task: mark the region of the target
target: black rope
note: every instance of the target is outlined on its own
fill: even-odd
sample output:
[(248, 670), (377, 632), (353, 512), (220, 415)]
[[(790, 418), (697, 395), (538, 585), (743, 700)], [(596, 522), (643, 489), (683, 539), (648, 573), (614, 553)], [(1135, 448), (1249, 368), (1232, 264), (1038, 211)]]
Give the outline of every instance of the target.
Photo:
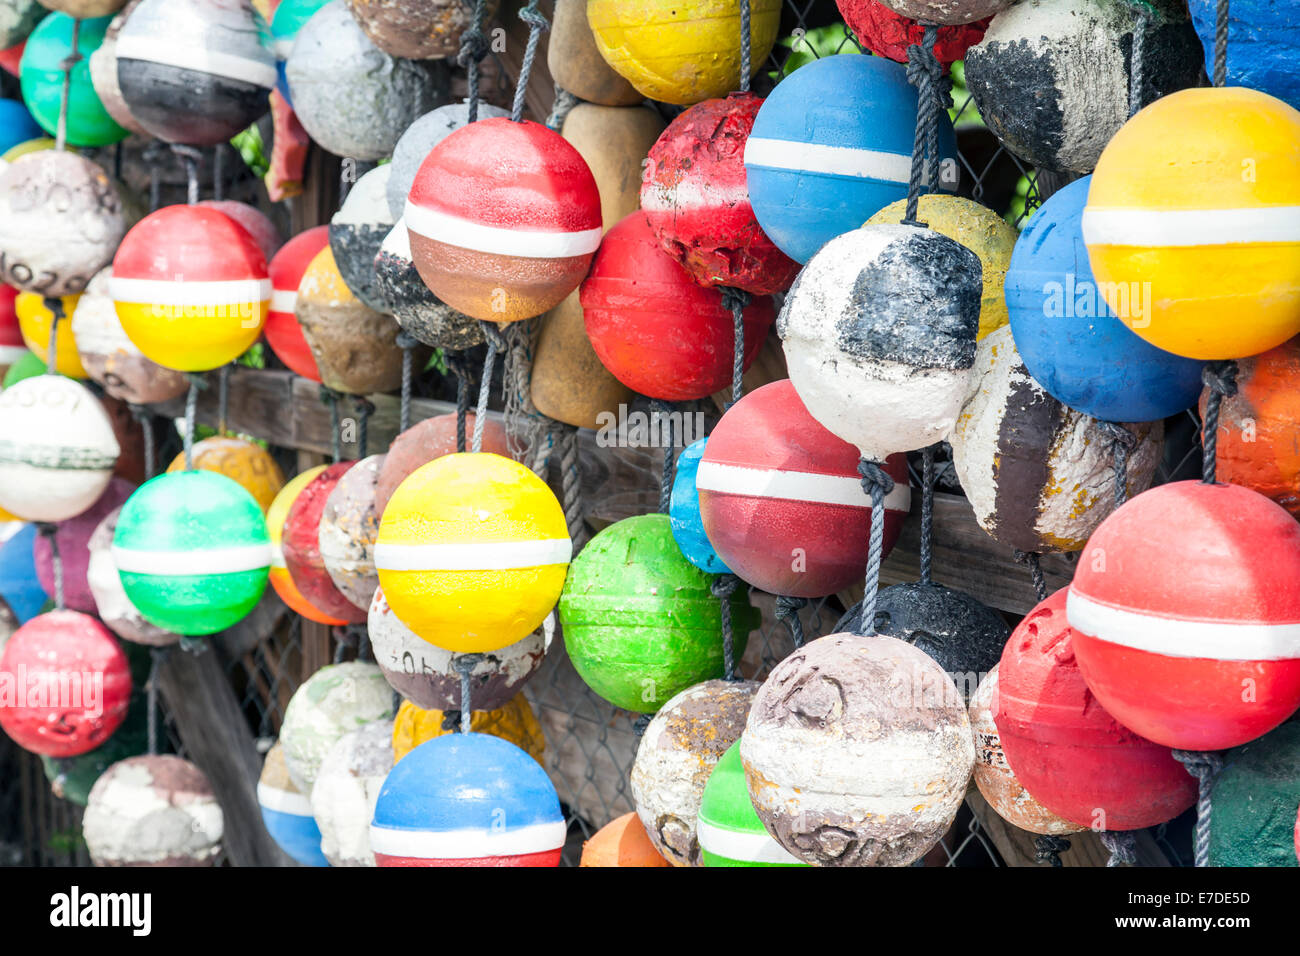
[(778, 620), (784, 622), (790, 631), (795, 649), (802, 647), (804, 643), (804, 633), (799, 611), (808, 605), (808, 599), (800, 597), (778, 596), (775, 602), (775, 613)]
[(1191, 751), (1175, 749), (1172, 754), (1198, 782), (1197, 818), (1194, 835), (1194, 859), (1196, 867), (1209, 867), (1209, 847), (1212, 806), (1211, 796), (1215, 781), (1223, 766), (1222, 758), (1218, 753), (1211, 751)]
[(171, 650), (170, 646), (150, 648), (151, 664), (146, 686), (147, 706), (147, 738), (148, 754), (153, 755), (159, 754), (158, 735), (158, 719), (160, 710), (158, 702), (160, 671)]
[(1230, 0), (1218, 0), (1216, 12), (1216, 26), (1215, 37), (1213, 86), (1222, 87), (1226, 85), (1227, 53)]
[(1034, 841), (1035, 851), (1035, 862), (1041, 865), (1047, 865), (1058, 868), (1063, 866), (1059, 855), (1071, 849), (1071, 841), (1063, 837), (1047, 835), (1038, 835)]
[(728, 408), (737, 403), (743, 395), (743, 371), (745, 344), (743, 314), (745, 308), (750, 304), (751, 296), (747, 291), (737, 288), (722, 286), (720, 290), (724, 305), (731, 313), (733, 320), (733, 356), (732, 395)]
[(58, 524), (53, 522), (36, 522), (38, 532), (46, 539), (50, 549), (55, 592), (54, 596), (55, 608), (62, 611), (65, 607), (64, 582), (64, 569), (57, 538)]
[(750, 90), (751, 76), (751, 9), (749, 0), (740, 0), (740, 31), (741, 35), (740, 50), (740, 91), (747, 94)]
[(723, 679), (727, 681), (738, 681), (742, 679), (736, 674), (731, 598), (739, 583), (739, 579), (733, 574), (725, 573), (715, 577), (711, 584), (711, 592), (720, 600), (720, 615), (723, 644)]
[(198, 203), (200, 197), (199, 174), (199, 167), (202, 157), (202, 151), (196, 147), (175, 143), (168, 146), (184, 167), (187, 180), (187, 204), (193, 205)]
[(154, 476), (156, 467), (153, 422), (153, 416), (149, 409), (145, 406), (132, 403), (128, 407), (133, 417), (139, 424), (141, 428), (144, 450), (144, 476), (146, 481)]
[(1207, 398), (1202, 430), (1203, 453), (1202, 462), (1202, 483), (1211, 484), (1216, 482), (1217, 464), (1217, 441), (1218, 425), (1222, 399), (1236, 395), (1238, 367), (1234, 360), (1207, 361), (1202, 370), (1202, 380), (1209, 393)]
[(649, 714), (640, 714), (633, 723), (633, 732), (635, 737), (639, 739), (643, 736), (651, 721), (653, 715)]
[[(495, 323), (479, 320), (487, 343), (487, 351), (481, 376), (471, 448), (474, 453), (481, 453), (485, 430), (491, 386), (497, 356), (506, 352), (508, 347), (500, 328)], [(460, 438), (460, 404), (458, 395), (458, 451)]]
[[(920, 527), (919, 558), (920, 584), (931, 585), (932, 577), (933, 526), (933, 507), (936, 476), (934, 462), (936, 446), (932, 445), (922, 449), (922, 503)], [(873, 513), (872, 521), (877, 520)]]
[(183, 436), (184, 457), (186, 470), (193, 470), (193, 448), (195, 435), (197, 404), (199, 391), (208, 387), (208, 383), (203, 375), (199, 373), (187, 372), (185, 376), (189, 383), (185, 407), (185, 432)]
[(371, 415), (375, 412), (376, 406), (362, 395), (355, 395), (353, 399), (358, 418), (357, 441), (357, 460), (366, 457), (368, 453), (368, 426)]
[(1128, 463), (1129, 457), (1138, 444), (1138, 437), (1129, 429), (1118, 423), (1099, 421), (1098, 426), (1101, 431), (1110, 438), (1113, 458), (1114, 486), (1114, 499), (1116, 508), (1120, 507), (1128, 501)]
[(405, 432), (410, 426), (412, 390), (413, 384), (413, 350), (418, 344), (417, 340), (404, 331), (399, 331), (395, 340), (395, 344), (402, 349), (402, 376), (399, 421), (399, 432)]
[(44, 305), (51, 315), (49, 338), (47, 344), (47, 373), (52, 374), (57, 374), (57, 341), (59, 324), (66, 316), (61, 297), (44, 297)]
[(482, 30), (486, 15), (486, 0), (475, 0), (474, 7), (473, 21), (469, 29), (460, 37), (460, 46), (457, 57), (457, 63), (468, 71), (468, 123), (477, 121), (480, 95), (480, 63), (490, 51)]
[(319, 391), (320, 400), (329, 407), (331, 422), (331, 454), (333, 463), (341, 462), (341, 423), (338, 405), (339, 393), (325, 385), (321, 383)]
[(659, 433), (663, 443), (663, 461), (660, 491), (660, 512), (667, 515), (670, 509), (671, 495), (675, 466), (675, 441), (673, 433), (673, 423), (674, 403), (652, 398), (650, 404), (652, 421), (658, 419), (662, 422)]
[(918, 92), (918, 110), (904, 224), (920, 226), (927, 225), (918, 220), (920, 192), (924, 182), (932, 192), (938, 187), (940, 163), (939, 152), (939, 111), (951, 107), (950, 82), (934, 52), (938, 34), (938, 25), (925, 23), (922, 41), (908, 47), (907, 78)]
[(1135, 865), (1137, 861), (1136, 834), (1132, 831), (1102, 831), (1099, 835), (1102, 843), (1110, 853), (1106, 866), (1110, 868), (1126, 865), (1131, 866)]
[(861, 477), (863, 490), (871, 497), (872, 505), (868, 560), (865, 577), (865, 587), (861, 615), (858, 626), (860, 634), (871, 635), (875, 633), (874, 622), (883, 552), (885, 498), (894, 488), (894, 481), (879, 463), (864, 458), (859, 461), (858, 470)]
[(1039, 553), (1021, 551), (1017, 549), (1014, 553), (1014, 559), (1019, 563), (1025, 564), (1029, 569), (1033, 588), (1037, 599), (1040, 603), (1047, 598), (1047, 589), (1044, 576), (1041, 569), (1039, 558)]
[(79, 51), (79, 40), (81, 19), (73, 17), (69, 54), (59, 63), (63, 74), (59, 113), (56, 128), (56, 150), (66, 151), (67, 125), (73, 71), (78, 63), (84, 58)]
[(524, 55), (519, 72), (511, 116), (513, 122), (522, 122), (527, 90), (539, 44), (541, 31), (549, 29), (550, 24), (538, 9), (539, 0), (529, 0), (528, 4), (519, 11), (518, 17), (529, 26), (529, 34)]

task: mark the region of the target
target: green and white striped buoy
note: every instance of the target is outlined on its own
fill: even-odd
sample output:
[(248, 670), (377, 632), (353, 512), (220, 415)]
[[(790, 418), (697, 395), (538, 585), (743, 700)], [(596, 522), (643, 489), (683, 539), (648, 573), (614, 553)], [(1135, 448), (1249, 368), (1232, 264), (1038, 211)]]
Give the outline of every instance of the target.
[(753, 806), (747, 788), (737, 740), (722, 756), (706, 784), (695, 828), (705, 867), (746, 867), (807, 866), (790, 854), (768, 833)]

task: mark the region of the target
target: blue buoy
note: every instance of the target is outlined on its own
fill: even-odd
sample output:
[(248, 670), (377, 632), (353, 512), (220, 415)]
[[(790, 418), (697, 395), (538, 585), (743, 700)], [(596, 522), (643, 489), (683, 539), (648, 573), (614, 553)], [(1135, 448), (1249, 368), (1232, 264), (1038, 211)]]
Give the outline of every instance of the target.
[(1125, 323), (1150, 321), (1151, 291), (1140, 286), (1127, 291), (1128, 310), (1122, 321), (1109, 307), (1096, 286), (1081, 233), (1081, 219), (1092, 177), (1083, 177), (1051, 196), (1029, 221), (1015, 246), (1006, 278), (1005, 293), (1013, 338), (1027, 371), (1050, 395), (1073, 409), (1108, 422), (1147, 422), (1175, 414), (1195, 404), (1201, 390), (1201, 363), (1158, 349), (1140, 338)]
[(312, 814), (309, 799), (295, 789), (288, 790), (271, 786), (264, 782), (259, 782), (257, 791), (262, 817), (268, 833), (287, 855), (303, 866), (327, 868), (330, 864), (321, 849), (321, 832)]
[(0, 100), (0, 155), (20, 143), (44, 136), (44, 132), (21, 101), (5, 98)]
[[(1229, 16), (1227, 52), (1227, 85), (1248, 87), (1281, 99), (1300, 110), (1300, 72), (1295, 65), (1300, 57), (1300, 5), (1293, 0), (1232, 0)], [(1214, 77), (1216, 19), (1218, 0), (1190, 0), (1189, 5), (1193, 22), (1205, 52), (1206, 75)]]
[(49, 595), (42, 589), (37, 575), (34, 556), (34, 544), (38, 532), (36, 525), (28, 523), (0, 546), (0, 597), (6, 601), (21, 624), (38, 615), (49, 599)]
[(717, 554), (707, 537), (702, 523), (696, 479), (700, 461), (705, 450), (707, 439), (699, 439), (684, 449), (678, 458), (671, 495), (669, 512), (671, 533), (683, 555), (695, 566), (710, 574), (732, 573)]

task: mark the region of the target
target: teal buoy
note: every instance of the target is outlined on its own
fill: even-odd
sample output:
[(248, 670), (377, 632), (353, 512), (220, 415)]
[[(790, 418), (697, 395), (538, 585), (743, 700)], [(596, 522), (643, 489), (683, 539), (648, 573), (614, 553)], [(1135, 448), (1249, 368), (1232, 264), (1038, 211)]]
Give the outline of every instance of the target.
[(1300, 798), (1300, 721), (1294, 719), (1263, 736), (1225, 754), (1225, 764), (1213, 787), (1210, 832), (1209, 866), (1297, 867), (1296, 827)]
[[(29, 111), (43, 129), (53, 136), (57, 133), (64, 78), (62, 63), (72, 49), (73, 18), (63, 13), (52, 13), (37, 26), (28, 40), (20, 64), (20, 77), (23, 99)], [(77, 48), (83, 57), (72, 69), (66, 132), (68, 145), (79, 147), (99, 147), (119, 142), (127, 137), (129, 132), (112, 119), (95, 90), (90, 76), (89, 57), (101, 46), (112, 16), (81, 20)]]

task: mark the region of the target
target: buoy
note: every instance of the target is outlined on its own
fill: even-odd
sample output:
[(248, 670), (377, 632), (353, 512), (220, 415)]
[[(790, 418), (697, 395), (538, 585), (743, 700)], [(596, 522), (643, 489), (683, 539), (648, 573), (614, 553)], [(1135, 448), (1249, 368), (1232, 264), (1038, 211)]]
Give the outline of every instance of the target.
[[(807, 412), (789, 379), (756, 388), (727, 411), (710, 436), (697, 473), (700, 515), (707, 538), (730, 569), (753, 587), (775, 594), (802, 597), (822, 597), (861, 581), (867, 561), (872, 517), (871, 501), (858, 474), (859, 450), (827, 431)], [(911, 501), (906, 461), (903, 455), (892, 455), (884, 466), (896, 484), (885, 500), (883, 548), (887, 556), (897, 539)]]
[(969, 24), (996, 14), (1010, 6), (1015, 0), (879, 0), (882, 4), (894, 12), (912, 19), (926, 21), (944, 25), (954, 25)]
[(292, 108), (292, 102), (286, 75), (286, 66), (299, 30), (316, 12), (332, 0), (282, 0), (275, 7), (270, 23), (270, 43), (276, 58), (277, 81), (276, 89)]
[[(21, 290), (54, 297), (80, 293), (97, 271), (109, 264), (127, 229), (118, 192), (100, 166), (83, 157), (68, 151), (46, 150), (27, 154), (9, 164), (0, 175), (0, 280)], [(57, 214), (50, 214), (57, 200), (60, 208)]]
[[(23, 337), (28, 349), (39, 356), (48, 356), (50, 331), (55, 318), (49, 300), (35, 293), (25, 292), (18, 295), (15, 301), (15, 310)], [(56, 338), (55, 373), (83, 380), (89, 376), (80, 359), (78, 348), (70, 321), (81, 298), (77, 294), (59, 298), (57, 307), (61, 314)]]
[[(89, 541), (94, 531), (104, 517), (124, 504), (134, 490), (135, 485), (120, 478), (113, 478), (98, 499), (84, 512), (57, 524), (54, 535), (60, 559), (65, 609), (92, 614), (96, 614), (96, 604), (88, 583)], [(35, 541), (33, 551), (37, 574), (43, 589), (49, 594), (56, 593), (53, 554), (49, 537), (42, 534)]]
[(89, 795), (81, 829), (93, 863), (101, 867), (140, 866), (214, 866), (220, 855), (224, 821), (222, 809), (206, 776), (194, 764), (173, 755), (145, 755), (121, 761), (109, 768), (96, 782)]
[[(672, 537), (668, 515), (648, 514), (624, 519), (598, 532), (573, 561), (558, 608), (567, 651), (576, 671), (595, 693), (616, 706), (639, 713), (656, 713), (664, 703), (688, 687), (724, 675), (720, 600), (711, 593), (712, 577), (685, 560)], [(740, 662), (750, 633), (759, 625), (759, 613), (750, 605), (746, 588), (738, 586), (729, 598), (734, 642), (734, 661)]]
[[(951, 435), (954, 468), (981, 527), (1006, 548), (1038, 552), (1070, 552), (1080, 550), (1100, 523), (1115, 510), (1115, 443), (1095, 419), (1067, 407), (1048, 395), (1028, 373), (1015, 347), (1011, 329), (1003, 327), (981, 341), (968, 394)], [(1127, 453), (1127, 493), (1133, 496), (1149, 488), (1163, 454), (1163, 421), (1124, 425), (1137, 442)]]
[(40, 0), (41, 5), (49, 9), (62, 12), (71, 16), (84, 19), (107, 16), (115, 13), (123, 7), (125, 0)]
[(4, 378), (11, 366), (29, 353), (24, 340), (15, 305), (19, 292), (11, 286), (0, 284), (0, 379)]
[[(395, 57), (417, 60), (455, 56), (460, 48), (462, 35), (474, 25), (475, 10), (459, 0), (406, 0), (400, 4), (387, 0), (347, 0), (348, 9), (366, 34), (378, 48)], [(491, 0), (485, 7), (484, 17), (489, 20), (496, 14), (497, 0)]]
[(148, 748), (147, 733), (147, 696), (137, 690), (133, 692), (125, 720), (107, 741), (87, 753), (71, 757), (41, 757), (42, 768), (54, 796), (84, 808), (88, 802), (91, 789), (100, 776), (117, 762), (146, 753)]
[(213, 209), (224, 214), (246, 230), (262, 252), (268, 264), (284, 244), (278, 228), (267, 215), (255, 206), (245, 202), (209, 199), (200, 201), (197, 206)]
[(273, 52), (262, 44), (250, 5), (212, 0), (142, 0), (121, 28), (116, 41), (119, 86), (128, 110), (147, 131), (166, 142), (202, 146), (225, 142), (268, 112), (268, 95), (277, 80)]
[[(1006, 277), (1006, 304), (1015, 345), (1028, 372), (1048, 394), (1071, 408), (1106, 422), (1146, 422), (1171, 416), (1193, 405), (1201, 388), (1201, 362), (1172, 355), (1140, 339), (1108, 306), (1091, 271), (1080, 225), (1092, 177), (1084, 177), (1052, 195), (1030, 219), (1014, 249)], [(1142, 321), (1146, 314), (1145, 299), (1129, 300), (1125, 313), (1129, 321)]]
[(162, 647), (176, 644), (180, 639), (180, 635), (149, 623), (126, 595), (111, 549), (121, 510), (120, 506), (108, 513), (95, 528), (87, 544), (88, 555), (86, 580), (98, 617), (119, 639), (154, 647)]
[[(391, 317), (366, 307), (346, 285), (332, 250), (327, 246), (315, 256), (306, 268), (299, 286), (295, 307), (295, 314), (325, 386), (336, 391), (354, 394), (391, 391), (401, 387), (402, 351), (395, 343), (399, 328)], [(427, 354), (417, 350), (414, 368), (422, 368)]]
[(375, 260), (384, 239), (392, 229), (394, 220), (389, 212), (386, 191), (391, 169), (391, 164), (384, 164), (364, 174), (348, 192), (340, 209), (331, 219), (328, 230), (330, 246), (344, 281), (356, 296), (370, 308), (380, 312), (387, 312), (387, 304), (376, 288)]
[(659, 853), (647, 835), (644, 828), (635, 812), (628, 812), (607, 824), (585, 841), (579, 867), (638, 867), (663, 868), (671, 866)]
[(601, 237), (600, 195), (590, 169), (576, 149), (554, 132), (535, 122), (491, 117), (454, 131), (434, 147), (419, 168), (404, 211), (414, 262), (426, 284), (439, 300), (477, 319), (506, 323), (536, 316), (554, 307), (576, 288), (586, 274)]
[(556, 0), (547, 47), (547, 67), (556, 85), (585, 102), (607, 106), (622, 107), (638, 105), (646, 98), (625, 79), (609, 67), (597, 48), (587, 17), (587, 0)]
[[(1294, 6), (1271, 0), (1235, 0), (1228, 9), (1226, 63), (1227, 85), (1253, 89), (1277, 97), (1300, 110), (1300, 77), (1296, 76), (1293, 66), (1300, 43), (1300, 16)], [(1190, 13), (1204, 51), (1204, 64), (1207, 76), (1214, 77), (1218, 0), (1189, 0)]]
[(484, 452), (446, 455), (416, 469), (393, 493), (383, 511), (374, 554), (380, 581), (393, 612), (423, 639), (451, 651), (465, 653), (493, 651), (517, 642), (537, 628), (557, 602), (573, 550), (562, 508), (550, 489), (525, 466), (498, 455)]
[(542, 322), (535, 347), (530, 385), (532, 402), (542, 414), (574, 426), (596, 429), (610, 414), (616, 418), (619, 405), (629, 406), (634, 393), (605, 368), (588, 338), (579, 290), (572, 293), (546, 315)]
[(756, 695), (739, 749), (752, 802), (769, 833), (798, 860), (820, 866), (907, 866), (926, 854), (950, 827), (965, 794), (974, 762), (974, 750), (966, 708), (950, 678), (921, 650), (892, 638), (833, 634), (800, 647), (775, 667)]
[[(40, 23), (28, 39), (22, 55), (20, 70), (23, 99), (32, 115), (46, 132), (54, 136), (58, 129), (66, 73), (62, 64), (72, 50), (73, 18), (65, 13), (52, 13)], [(82, 20), (77, 40), (77, 51), (83, 56), (71, 69), (65, 130), (68, 145), (86, 148), (107, 146), (125, 139), (129, 132), (116, 122), (105, 108), (93, 86), (88, 59), (102, 43), (110, 21), (109, 16)]]
[(284, 67), (293, 108), (310, 137), (330, 153), (360, 161), (374, 161), (388, 157), (401, 134), (413, 121), (445, 100), (448, 88), (447, 67), (395, 58), (375, 47), (343, 2), (330, 2), (316, 11), (299, 29)]
[[(741, 29), (739, 5), (662, 0), (630, 4), (615, 0), (588, 0), (587, 17), (598, 50), (607, 63), (648, 99), (687, 106), (739, 89), (741, 66)], [(779, 28), (782, 5), (779, 0), (752, 0), (750, 15), (750, 62), (752, 73), (757, 73), (774, 45)]]
[(1071, 584), (1067, 610), (1082, 674), (1096, 699), (1125, 726), (1158, 744), (1188, 750), (1219, 750), (1250, 742), (1291, 716), (1300, 704), (1300, 643), (1294, 635), (1300, 620), (1300, 595), (1287, 584), (1300, 569), (1300, 528), (1290, 514), (1260, 494), (1237, 486), (1183, 481), (1160, 486), (1138, 496), (1101, 524), (1089, 540)]
[[(390, 214), (394, 223), (402, 218), (410, 191), (420, 167), (428, 153), (450, 134), (468, 124), (469, 100), (440, 106), (419, 117), (407, 127), (393, 148), (391, 161), (386, 165), (390, 169), (385, 190)], [(510, 116), (509, 112), (491, 104), (480, 101), (477, 115), (479, 119)]]
[(703, 526), (697, 477), (701, 458), (705, 451), (707, 439), (701, 438), (683, 449), (676, 461), (669, 510), (670, 527), (673, 537), (684, 557), (694, 565), (708, 574), (732, 573), (710, 542)]
[(1038, 604), (1016, 628), (1006, 646), (999, 667), (997, 702), (992, 714), (1005, 757), (1017, 780), (1041, 805), (1076, 826), (1117, 831), (1136, 829), (1167, 822), (1185, 811), (1196, 800), (1196, 782), (1174, 758), (1168, 748), (1141, 737), (1118, 722), (1089, 690), (1076, 658), (1080, 633), (1068, 624), (1066, 614), (1066, 589), (1061, 589)]
[[(406, 478), (423, 465), (438, 458), (455, 453), (457, 449), (457, 415), (453, 413), (421, 420), (398, 435), (391, 444), (380, 469), (376, 484), (376, 509), (382, 516), (393, 494)], [(482, 451), (511, 458), (506, 430), (501, 420), (490, 418), (484, 424)], [(465, 431), (468, 444), (476, 428), (476, 414), (471, 411), (466, 414)]]
[(378, 797), (369, 838), (379, 866), (558, 866), (567, 830), (556, 791), (542, 767), (519, 748), (490, 734), (448, 734), (423, 744), (397, 763), (386, 779)]
[(303, 793), (310, 794), (324, 759), (336, 742), (349, 732), (372, 722), (388, 722), (394, 718), (392, 692), (376, 665), (360, 662), (347, 662), (323, 666), (297, 688), (286, 707), (280, 733), (280, 740), (287, 769), (294, 784)]
[[(901, 63), (908, 61), (908, 47), (922, 43), (925, 28), (915, 19), (896, 13), (878, 0), (837, 0), (837, 8), (859, 43), (867, 50)], [(955, 61), (963, 59), (968, 49), (982, 38), (988, 23), (988, 19), (981, 19), (965, 24), (939, 27), (933, 53), (945, 68)]]
[(747, 788), (738, 740), (728, 747), (712, 770), (703, 791), (696, 823), (696, 829), (703, 867), (770, 867), (807, 865), (792, 855), (769, 834), (754, 808)]
[(609, 107), (577, 102), (566, 114), (561, 131), (562, 137), (577, 150), (591, 170), (599, 192), (602, 224), (605, 232), (641, 206), (642, 176), (647, 169), (646, 156), (665, 131), (665, 123), (658, 113), (648, 107)]
[(370, 826), (375, 804), (384, 781), (394, 764), (391, 721), (374, 721), (347, 733), (336, 742), (325, 756), (310, 794), (310, 805), (321, 834), (320, 849), (332, 866), (375, 866), (375, 858), (370, 846)]
[(43, 131), (21, 101), (2, 97), (0, 101), (0, 155), (4, 154), (17, 145), (43, 136)]
[(271, 837), (286, 854), (303, 866), (323, 867), (331, 864), (321, 849), (321, 832), (313, 815), (309, 797), (300, 791), (289, 776), (281, 746), (277, 741), (267, 753), (257, 787), (257, 795), (263, 821)]
[(331, 626), (338, 626), (348, 623), (344, 619), (330, 616), (310, 603), (295, 584), (285, 561), (283, 550), (283, 531), (288, 514), (301, 491), (326, 469), (321, 465), (302, 472), (288, 481), (277, 495), (266, 514), (267, 525), (272, 554), (269, 579), (278, 596), (295, 612), (311, 621)]
[(1146, 7), (1142, 16), (1125, 2), (1086, 0), (1050, 0), (1011, 7), (993, 17), (982, 41), (967, 52), (964, 77), (985, 124), (1010, 151), (1035, 166), (1084, 174), (1093, 171), (1104, 147), (1130, 117), (1131, 55), (1136, 30), (1145, 28), (1142, 100), (1149, 101), (1198, 83), (1201, 71), (1200, 50), (1183, 4), (1166, 0)]
[(750, 203), (744, 161), (745, 146), (763, 100), (754, 94), (736, 93), (726, 98), (702, 102), (679, 114), (650, 150), (640, 190), (641, 206), (662, 248), (684, 267), (693, 280), (701, 285), (737, 287), (756, 294), (770, 294), (786, 289), (800, 267), (774, 244), (759, 226)]
[(46, 368), (45, 363), (35, 354), (24, 348), (24, 355), (13, 363), (5, 373), (3, 387), (7, 388), (25, 379), (45, 374)]
[(307, 484), (297, 495), (286, 516), (281, 546), (286, 566), (300, 594), (326, 616), (339, 618), (350, 623), (364, 623), (367, 611), (350, 600), (337, 587), (325, 567), (321, 546), (321, 532), (322, 516), (329, 498), (344, 476), (359, 463), (352, 461), (342, 461), (329, 466)]
[(946, 438), (961, 410), (975, 357), (982, 283), (980, 260), (971, 250), (932, 230), (902, 225), (872, 225), (832, 239), (804, 268), (787, 298), (777, 324), (793, 386), (810, 414), (835, 436), (854, 445), (867, 460), (882, 461), (890, 454), (919, 449)]
[(269, 262), (268, 271), (272, 286), (270, 305), (264, 331), (267, 343), (278, 358), (295, 374), (319, 382), (320, 374), (295, 314), (298, 289), (304, 274), (312, 261), (328, 244), (328, 226), (319, 226), (304, 231), (286, 242)]
[[(192, 468), (215, 472), (234, 480), (250, 494), (265, 514), (285, 484), (285, 477), (279, 465), (266, 449), (250, 440), (219, 435), (207, 438), (195, 443), (192, 448)], [(183, 451), (175, 457), (166, 470), (169, 474), (186, 470), (186, 457)]]
[(701, 850), (695, 829), (706, 782), (725, 751), (739, 739), (759, 684), (753, 681), (710, 680), (678, 693), (657, 712), (642, 735), (630, 774), (631, 792), (636, 810), (654, 846), (674, 866), (702, 866)]
[(39, 375), (6, 387), (0, 394), (0, 507), (28, 521), (62, 521), (80, 514), (94, 504), (107, 487), (121, 449), (103, 406), (84, 386), (59, 375)]
[(131, 113), (122, 94), (118, 76), (117, 39), (127, 19), (142, 0), (131, 0), (110, 20), (101, 43), (89, 57), (88, 64), (92, 88), (111, 119), (128, 132), (148, 136), (148, 132)]
[(264, 256), (249, 233), (223, 213), (199, 206), (173, 205), (154, 211), (130, 229), (114, 256), (110, 290), (124, 331), (146, 357), (165, 367), (180, 371), (205, 371), (223, 366), (241, 355), (259, 338), (269, 310), (271, 285)]
[(123, 507), (115, 533), (112, 554), (128, 598), (151, 624), (184, 635), (207, 635), (226, 629), (246, 616), (257, 604), (265, 591), (271, 554), (265, 518), (256, 500), (233, 479), (215, 472), (194, 470), (161, 475), (141, 486)]
[(341, 476), (326, 498), (320, 515), (318, 536), (320, 557), (325, 571), (339, 593), (363, 612), (368, 610), (379, 583), (372, 554), (381, 514), (375, 507), (376, 482), (384, 455), (372, 455), (357, 462)]
[(38, 530), (35, 524), (28, 523), (23, 525), (0, 545), (0, 597), (11, 610), (18, 624), (23, 624), (39, 614), (50, 598), (41, 585), (35, 568), (34, 545)]
[(1083, 826), (1065, 820), (1042, 805), (1025, 789), (1011, 769), (1004, 751), (994, 717), (998, 710), (998, 665), (994, 664), (980, 683), (970, 702), (969, 713), (976, 754), (973, 776), (980, 793), (999, 816), (1019, 829), (1042, 835), (1063, 836), (1083, 830)]
[[(1158, 100), (1130, 119), (1108, 144), (1094, 174), (1081, 224), (1090, 262), (1108, 304), (1144, 340), (1174, 354), (1200, 359), (1242, 358), (1271, 349), (1300, 332), (1300, 226), (1293, 207), (1300, 206), (1300, 158), (1291, 147), (1300, 135), (1300, 111), (1266, 95), (1246, 88), (1187, 89)], [(1151, 299), (1147, 316), (1137, 322), (1124, 312), (1123, 294)], [(1226, 314), (1251, 315), (1251, 322), (1223, 322)]]
[(47, 7), (35, 0), (5, 0), (0, 6), (0, 49), (6, 50), (23, 42), (30, 34), (35, 27), (47, 14)]
[[(38, 138), (26, 140), (10, 148), (0, 156), (0, 173), (19, 158), (30, 153), (51, 150), (55, 148), (56, 144), (54, 139), (42, 136)], [(3, 51), (0, 51), (0, 65), (3, 65)]]
[[(459, 710), (461, 706), (461, 677), (455, 661), (459, 656), (421, 639), (392, 613), (381, 588), (377, 588), (369, 609), (367, 625), (374, 660), (393, 689), (422, 710)], [(512, 699), (542, 664), (554, 629), (554, 616), (549, 614), (541, 628), (513, 644), (482, 656), (471, 670), (471, 706), (472, 710), (491, 711), (499, 709)]]
[[(859, 226), (884, 207), (906, 197), (917, 118), (917, 94), (901, 65), (876, 57), (844, 53), (815, 60), (784, 79), (764, 101), (746, 141), (744, 157), (750, 203), (763, 232), (792, 259), (804, 264), (828, 241)], [(949, 119), (941, 114), (938, 121), (941, 163), (939, 189), (953, 192), (958, 184), (955, 139)]]
[[(580, 298), (587, 334), (600, 361), (621, 383), (653, 399), (687, 401), (703, 398), (732, 384), (734, 341), (733, 317), (720, 292), (695, 284), (682, 266), (661, 249), (644, 212), (635, 212), (609, 230), (582, 285)], [(753, 362), (767, 337), (774, 311), (770, 296), (756, 296), (744, 310), (744, 368)]]
[(1300, 806), (1300, 723), (1292, 721), (1224, 756), (1224, 767), (1214, 781), (1212, 810), (1210, 816), (1209, 862), (1210, 866), (1296, 866), (1296, 823), (1292, 819), (1292, 808)]
[(188, 388), (188, 381), (183, 373), (161, 366), (147, 358), (125, 333), (111, 295), (112, 266), (107, 266), (95, 275), (73, 307), (70, 323), (60, 325), (60, 336), (65, 327), (69, 329), (74, 341), (80, 363), (89, 377), (102, 386), (109, 395), (135, 405), (165, 402), (183, 395)]
[(0, 654), (0, 675), (10, 690), (0, 708), (0, 726), (13, 741), (30, 752), (55, 757), (73, 756), (91, 751), (106, 741), (122, 723), (127, 712), (132, 683), (128, 662), (116, 640), (105, 627), (89, 615), (69, 610), (54, 610), (35, 617), (15, 631)]
[(383, 240), (374, 261), (373, 269), (377, 296), (383, 300), (387, 310), (406, 333), (421, 343), (432, 347), (460, 351), (482, 344), (484, 337), (478, 321), (440, 302), (424, 283), (413, 261), (409, 232), (403, 217), (395, 223)]
[[(541, 727), (526, 697), (520, 693), (495, 710), (487, 711), (475, 708), (472, 713), (471, 728), (473, 733), (491, 735), (519, 747), (541, 765), (543, 761), (545, 741)], [(393, 730), (393, 744), (395, 759), (399, 761), (413, 750), (430, 740), (446, 735), (454, 735), (460, 726), (458, 715), (436, 710), (424, 710), (405, 700), (399, 708)]]

